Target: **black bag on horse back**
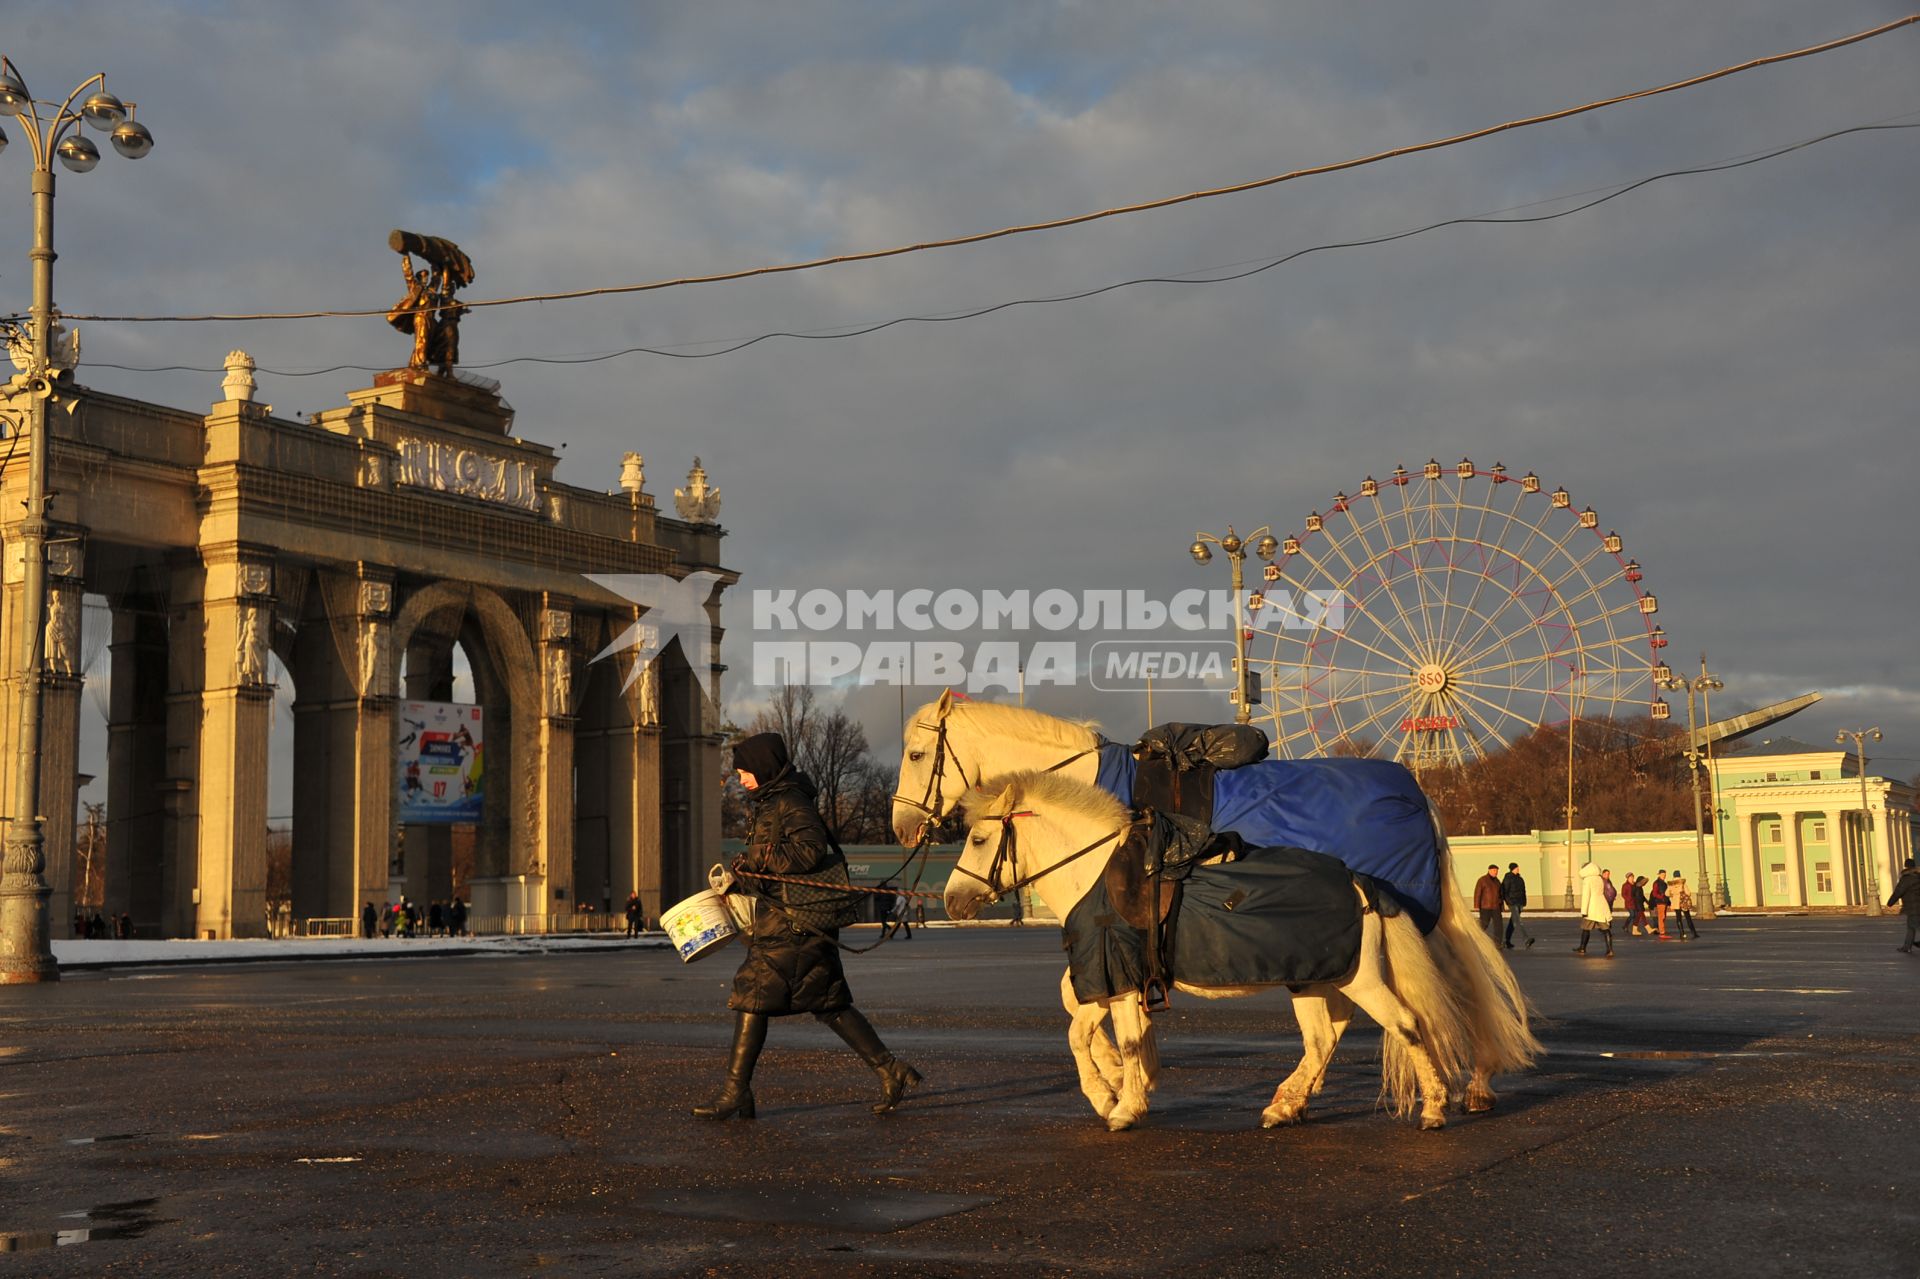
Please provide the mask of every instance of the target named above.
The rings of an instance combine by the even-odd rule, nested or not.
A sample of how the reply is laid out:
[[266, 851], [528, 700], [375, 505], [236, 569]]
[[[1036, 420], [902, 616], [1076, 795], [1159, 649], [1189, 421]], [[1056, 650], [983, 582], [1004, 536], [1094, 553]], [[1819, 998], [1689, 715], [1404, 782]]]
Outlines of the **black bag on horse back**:
[[829, 858], [804, 877], [809, 883], [781, 881], [777, 885], [780, 900], [796, 925], [818, 932], [835, 930], [858, 922], [867, 894], [851, 890], [846, 859], [836, 843]]

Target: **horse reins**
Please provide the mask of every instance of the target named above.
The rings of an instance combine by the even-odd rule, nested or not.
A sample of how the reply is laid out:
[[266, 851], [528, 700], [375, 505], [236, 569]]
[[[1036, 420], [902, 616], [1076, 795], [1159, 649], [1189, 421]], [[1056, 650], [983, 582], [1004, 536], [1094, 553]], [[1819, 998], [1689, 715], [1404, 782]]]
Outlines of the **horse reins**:
[[[985, 884], [992, 900], [997, 902], [1004, 896], [1040, 879], [1111, 841], [1122, 838], [1136, 823], [1136, 819], [1130, 819], [1114, 831], [1104, 835], [1052, 864], [1023, 877], [1019, 874], [1015, 818], [1036, 816], [1032, 811], [1022, 810], [1000, 816], [1002, 835], [985, 877], [956, 862], [954, 871]], [[1003, 867], [1009, 867], [1016, 877], [1010, 884], [1002, 885], [997, 882]]]

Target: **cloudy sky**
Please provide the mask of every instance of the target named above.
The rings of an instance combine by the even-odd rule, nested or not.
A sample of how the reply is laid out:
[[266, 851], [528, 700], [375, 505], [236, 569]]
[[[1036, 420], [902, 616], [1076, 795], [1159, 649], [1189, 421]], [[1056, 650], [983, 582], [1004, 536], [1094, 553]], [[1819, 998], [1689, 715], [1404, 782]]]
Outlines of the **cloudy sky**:
[[[610, 488], [622, 450], [640, 449], [663, 507], [697, 454], [719, 487], [741, 587], [1178, 589], [1225, 584], [1184, 552], [1197, 527], [1289, 528], [1367, 475], [1465, 456], [1566, 486], [1644, 565], [1676, 657], [1706, 650], [1734, 709], [1818, 689], [1827, 700], [1788, 727], [1812, 742], [1861, 723], [1884, 726], [1883, 772], [1920, 773], [1912, 478], [1920, 131], [1855, 134], [1730, 172], [1671, 179], [1552, 223], [1448, 228], [1387, 245], [1314, 254], [1236, 283], [1142, 285], [1083, 300], [821, 342], [778, 338], [728, 356], [494, 367], [526, 436], [565, 447], [560, 479]], [[156, 133], [154, 155], [60, 180], [57, 302], [75, 314], [384, 308], [398, 292], [391, 227], [455, 238], [478, 264], [478, 298], [676, 277], [939, 238], [1233, 183], [1449, 135], [1827, 40], [1901, 16], [1908, 6], [1875, 0], [1376, 3], [705, 3], [140, 3], [6, 7], [0, 45], [42, 97], [100, 69]], [[649, 346], [691, 354], [778, 329], [821, 333], [1160, 276], [1217, 271], [1463, 216], [1545, 212], [1664, 171], [1716, 164], [1859, 125], [1920, 122], [1920, 30], [1673, 94], [1342, 174], [1027, 237], [755, 281], [473, 313], [462, 330], [468, 364]], [[214, 366], [236, 345], [273, 371], [403, 362], [406, 343], [375, 317], [275, 325], [84, 325], [88, 384], [186, 407], [218, 398], [218, 374], [112, 371], [101, 364]], [[0, 162], [0, 309], [25, 309], [28, 160], [18, 144]], [[367, 373], [262, 377], [262, 395], [286, 414], [336, 406]], [[1137, 729], [1137, 713], [1079, 689], [1033, 689], [1032, 703]], [[731, 608], [729, 714], [751, 715], [749, 610]], [[852, 696], [877, 739], [897, 730], [897, 691]], [[1227, 717], [1219, 696], [1163, 705], [1160, 716]]]

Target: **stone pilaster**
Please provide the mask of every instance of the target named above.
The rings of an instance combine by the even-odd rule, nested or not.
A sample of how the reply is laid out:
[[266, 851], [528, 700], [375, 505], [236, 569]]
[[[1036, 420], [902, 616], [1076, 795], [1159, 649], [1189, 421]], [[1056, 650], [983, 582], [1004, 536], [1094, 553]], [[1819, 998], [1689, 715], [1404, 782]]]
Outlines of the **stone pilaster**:
[[274, 615], [273, 562], [228, 545], [206, 551], [205, 634], [198, 771], [197, 901], [193, 913], [194, 936], [219, 938], [265, 936], [266, 839], [268, 771], [273, 690], [269, 680], [269, 654]]
[[[362, 900], [384, 900], [395, 831], [393, 749], [395, 734], [394, 708], [398, 692], [397, 663], [393, 652], [392, 619], [394, 596], [391, 575], [373, 572], [363, 565], [356, 589], [357, 702], [354, 709], [353, 784], [354, 807], [353, 840], [349, 861], [352, 878], [345, 891], [346, 913], [357, 915]], [[446, 892], [429, 884], [429, 892]]]
[[541, 706], [536, 767], [539, 804], [534, 865], [529, 874], [544, 875], [547, 888], [545, 914], [572, 912], [574, 812], [573, 792], [574, 704], [573, 613], [551, 597], [539, 613], [538, 658], [541, 675]]
[[79, 725], [84, 676], [81, 666], [83, 603], [83, 556], [80, 542], [62, 540], [47, 546], [47, 604], [44, 633], [39, 794], [46, 864], [45, 879], [49, 887], [50, 937], [71, 937], [73, 928], [75, 824], [78, 801]]

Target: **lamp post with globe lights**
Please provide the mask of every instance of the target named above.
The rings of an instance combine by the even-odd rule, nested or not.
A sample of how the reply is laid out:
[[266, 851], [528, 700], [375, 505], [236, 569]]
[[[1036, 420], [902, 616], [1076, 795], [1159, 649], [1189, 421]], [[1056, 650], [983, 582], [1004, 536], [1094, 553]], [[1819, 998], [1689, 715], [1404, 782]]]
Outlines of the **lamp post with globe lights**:
[[1862, 822], [1861, 826], [1866, 875], [1866, 914], [1876, 917], [1882, 913], [1873, 843], [1873, 828], [1867, 788], [1864, 748], [1865, 740], [1881, 741], [1883, 736], [1879, 727], [1858, 730], [1840, 730], [1836, 735], [1836, 743], [1844, 746], [1851, 737], [1857, 755], [1862, 804], [1861, 810]]
[[1199, 532], [1188, 549], [1196, 563], [1204, 566], [1213, 558], [1208, 544], [1220, 546], [1230, 560], [1234, 611], [1235, 677], [1233, 700], [1237, 706], [1235, 721], [1241, 724], [1250, 723], [1252, 715], [1251, 705], [1260, 695], [1256, 676], [1249, 675], [1246, 657], [1247, 632], [1242, 612], [1244, 593], [1244, 560], [1249, 543], [1262, 560], [1270, 561], [1280, 545], [1265, 525], [1243, 540], [1229, 525], [1225, 535], [1220, 536]]
[[[86, 130], [106, 133], [115, 151], [130, 158], [142, 158], [153, 148], [152, 134], [134, 118], [135, 104], [122, 101], [107, 90], [104, 72], [87, 78], [59, 103], [34, 98], [11, 61], [0, 55], [0, 116], [12, 115], [24, 130], [32, 157], [31, 190], [33, 201], [32, 289], [24, 375], [13, 384], [26, 392], [26, 512], [17, 534], [24, 562], [17, 649], [26, 659], [19, 676], [20, 716], [14, 791], [0, 868], [0, 985], [58, 980], [58, 967], [51, 953], [43, 828], [39, 810], [47, 523], [47, 478], [52, 457], [46, 425], [64, 368], [55, 361], [52, 300], [54, 159], [71, 172], [86, 173], [98, 164], [101, 152]], [[0, 130], [0, 151], [10, 140]]]

